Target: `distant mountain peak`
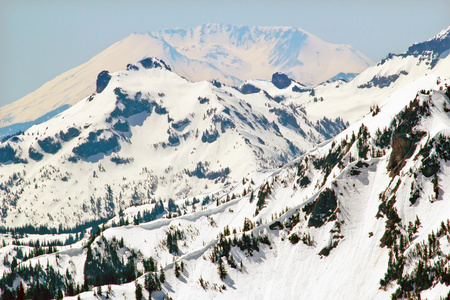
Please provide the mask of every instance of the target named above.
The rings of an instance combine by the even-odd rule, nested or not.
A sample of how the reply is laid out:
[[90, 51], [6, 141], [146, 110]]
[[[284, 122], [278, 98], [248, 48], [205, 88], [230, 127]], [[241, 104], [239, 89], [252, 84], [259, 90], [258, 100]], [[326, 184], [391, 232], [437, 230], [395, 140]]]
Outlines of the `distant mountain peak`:
[[102, 70], [107, 70], [112, 73], [124, 69], [128, 64], [137, 65], [137, 62], [147, 57], [158, 57], [164, 61], [163, 67], [168, 67], [179, 75], [191, 81], [211, 80], [215, 79], [228, 85], [238, 86], [247, 80], [256, 79], [270, 80], [273, 73], [282, 71], [295, 81], [307, 84], [318, 84], [341, 72], [361, 72], [372, 64], [371, 60], [349, 46], [328, 43], [313, 35], [299, 28], [277, 26], [269, 27], [245, 25], [205, 24], [192, 28], [181, 28], [169, 29], [143, 34], [135, 33], [116, 43], [84, 64], [66, 72], [20, 100], [0, 109], [0, 126], [7, 126], [15, 123], [32, 121], [49, 112], [67, 104], [72, 105], [96, 91], [95, 79]]

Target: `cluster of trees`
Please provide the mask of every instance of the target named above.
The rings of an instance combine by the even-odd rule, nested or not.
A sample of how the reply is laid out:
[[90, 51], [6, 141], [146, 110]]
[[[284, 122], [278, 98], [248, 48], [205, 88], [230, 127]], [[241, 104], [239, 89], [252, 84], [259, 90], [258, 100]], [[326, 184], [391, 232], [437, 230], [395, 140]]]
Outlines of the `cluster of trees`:
[[165, 274], [163, 269], [161, 268], [159, 275], [159, 277], [155, 269], [155, 271], [151, 271], [145, 275], [145, 281], [144, 286], [147, 291], [148, 291], [150, 296], [149, 297], [151, 298], [152, 293], [156, 291], [161, 291], [161, 285], [165, 283]]
[[[0, 288], [2, 291], [2, 299], [23, 299], [27, 298], [40, 300], [56, 298], [57, 299], [63, 299], [63, 290], [67, 296], [72, 296], [84, 291], [83, 287], [74, 284], [73, 278], [69, 272], [62, 274], [57, 271], [49, 264], [45, 267], [38, 262], [36, 265], [20, 265], [10, 272], [5, 272], [3, 277], [0, 280]], [[14, 283], [19, 278], [27, 283], [27, 288], [25, 289], [22, 281], [16, 291], [14, 288]]]
[[76, 234], [78, 233], [83, 234], [83, 232], [92, 227], [95, 227], [107, 221], [107, 218], [99, 218], [101, 219], [93, 220], [81, 223], [73, 227], [65, 227], [60, 224], [58, 228], [53, 228], [46, 226], [41, 225], [41, 226], [24, 225], [19, 227], [12, 227], [0, 226], [0, 234], [12, 234], [16, 239], [25, 237], [28, 234], [37, 234], [41, 235], [50, 234]]
[[[166, 211], [163, 204], [161, 200], [159, 200], [152, 209], [151, 211], [145, 209], [142, 213], [139, 211], [133, 220], [134, 225], [138, 225], [141, 223], [149, 222], [157, 219], [163, 215]], [[121, 216], [119, 220], [119, 224], [117, 224], [113, 223], [113, 227], [120, 226], [124, 226], [129, 225], [129, 223], [128, 219]]]
[[166, 238], [166, 245], [170, 253], [174, 255], [178, 255], [180, 254], [180, 250], [178, 244], [178, 240], [181, 240], [185, 238], [185, 236], [184, 231], [177, 228], [171, 227], [166, 233], [167, 237]]
[[[440, 247], [441, 238], [450, 239], [450, 220], [441, 223], [440, 227], [435, 234], [434, 230], [429, 234], [427, 239], [411, 247], [411, 242], [420, 225], [420, 221], [417, 217], [415, 223], [410, 222], [407, 230], [407, 234], [400, 235], [391, 248], [389, 252], [389, 259], [388, 268], [383, 279], [380, 280], [380, 286], [385, 289], [390, 282], [397, 281], [398, 287], [392, 295], [392, 299], [399, 299], [415, 297], [420, 298], [420, 292], [428, 289], [438, 283], [450, 285], [450, 268], [448, 265], [449, 257], [443, 253]], [[412, 270], [409, 273], [405, 270]], [[413, 268], [409, 267], [412, 263]]]
[[314, 239], [308, 232], [307, 234], [303, 233], [300, 236], [295, 233], [294, 233], [290, 235], [288, 239], [292, 244], [296, 244], [301, 240], [304, 244], [308, 246], [312, 246], [314, 243]]
[[261, 186], [257, 196], [258, 200], [256, 204], [255, 216], [259, 214], [265, 203], [266, 198], [271, 194], [271, 185], [267, 182]]
[[399, 217], [397, 209], [394, 205], [396, 201], [395, 191], [397, 190], [402, 180], [398, 180], [396, 184], [391, 193], [395, 195], [392, 195], [384, 193], [380, 194], [380, 198], [381, 202], [379, 206], [376, 218], [386, 217], [385, 228], [385, 232], [381, 240], [381, 247], [388, 246], [386, 247], [391, 248], [399, 237], [401, 233], [400, 231], [401, 225], [401, 218]]
[[367, 127], [363, 124], [362, 124], [359, 130], [357, 138], [357, 144], [356, 144], [358, 152], [358, 156], [362, 159], [367, 159], [367, 154], [369, 150], [369, 142], [370, 134]]
[[322, 226], [325, 222], [330, 221], [336, 220], [337, 216], [337, 209], [338, 207], [337, 196], [334, 190], [327, 187], [325, 190], [321, 192], [317, 198], [312, 202], [309, 203], [302, 208], [306, 215], [310, 215], [308, 222], [308, 227], [314, 227], [318, 228]]
[[120, 254], [124, 247], [123, 240], [124, 239], [118, 240], [114, 237], [109, 241], [101, 235], [101, 238], [96, 240], [98, 247], [93, 247], [92, 244], [88, 246], [87, 254], [84, 269], [85, 285], [92, 285], [96, 286], [108, 284], [119, 284], [133, 281], [139, 276], [141, 275], [137, 268], [137, 261], [138, 255], [134, 250], [126, 248], [126, 253], [129, 253], [126, 264]]
[[[235, 259], [231, 253], [232, 247], [238, 247], [242, 251], [246, 251], [248, 255], [253, 255], [253, 251], [259, 251], [259, 242], [270, 246], [270, 242], [267, 235], [254, 236], [252, 232], [249, 236], [245, 231], [239, 239], [235, 233], [233, 238], [227, 237], [230, 236], [230, 231], [228, 226], [224, 227], [224, 232], [219, 234], [219, 239], [217, 243], [213, 248], [209, 258], [210, 258], [211, 262], [218, 264], [218, 272], [219, 276], [222, 280], [226, 278], [228, 274], [225, 266], [224, 261], [225, 259], [230, 267], [236, 269], [238, 265]], [[242, 269], [243, 265], [241, 260], [240, 264]], [[246, 226], [244, 222], [244, 227]]]
[[340, 144], [336, 146], [336, 142], [333, 142], [331, 147], [329, 151], [326, 156], [311, 160], [315, 169], [320, 170], [324, 173], [324, 179], [322, 185], [325, 183], [328, 177], [333, 169], [336, 165], [341, 168], [343, 168], [342, 160], [347, 154], [356, 140], [356, 136], [353, 132], [349, 142], [347, 141], [348, 137], [342, 139]]

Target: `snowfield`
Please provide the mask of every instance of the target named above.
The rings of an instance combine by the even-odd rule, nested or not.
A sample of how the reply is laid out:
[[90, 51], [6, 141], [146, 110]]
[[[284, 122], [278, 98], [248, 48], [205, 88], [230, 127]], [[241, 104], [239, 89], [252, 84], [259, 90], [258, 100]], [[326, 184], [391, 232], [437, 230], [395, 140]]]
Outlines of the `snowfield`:
[[[388, 264], [390, 251], [400, 251], [384, 240], [389, 230], [389, 213], [380, 208], [384, 200], [380, 195], [395, 195], [391, 213], [398, 214], [398, 234], [407, 236], [409, 222], [421, 221], [403, 255], [413, 252], [416, 246], [428, 241], [430, 232], [437, 232], [442, 222], [447, 223], [450, 198], [445, 187], [449, 185], [450, 164], [447, 158], [440, 159], [440, 169], [438, 173], [439, 195], [435, 197], [431, 183], [423, 174], [424, 158], [420, 152], [431, 139], [450, 135], [450, 118], [444, 107], [450, 107], [450, 101], [442, 90], [450, 81], [432, 76], [427, 76], [406, 87], [387, 100], [377, 114], [369, 114], [331, 140], [318, 146], [281, 168], [270, 171], [252, 173], [227, 189], [196, 196], [200, 203], [194, 204], [193, 198], [174, 200], [175, 209], [171, 211], [166, 207], [160, 219], [135, 225], [115, 227], [122, 219], [134, 220], [140, 213], [155, 207], [149, 204], [130, 208], [108, 222], [102, 232], [58, 252], [29, 259], [23, 265], [50, 264], [64, 275], [69, 270], [75, 282], [82, 284], [88, 247], [107, 257], [107, 241], [122, 241], [124, 245], [117, 250], [126, 262], [131, 253], [137, 253], [137, 270], [144, 271], [143, 264], [150, 256], [164, 269], [166, 279], [160, 290], [153, 292], [152, 297], [159, 299], [166, 297], [187, 299], [210, 298], [218, 299], [241, 298], [316, 298], [358, 299], [365, 298], [389, 299], [399, 286], [394, 280], [382, 289], [379, 281], [384, 278]], [[409, 130], [425, 132], [412, 155], [404, 159], [405, 163], [397, 175], [391, 175], [392, 144], [383, 149], [377, 146], [376, 130], [402, 123], [401, 116], [415, 98], [419, 107], [429, 107], [428, 113], [419, 114], [419, 121]], [[133, 298], [135, 291], [135, 282], [110, 286], [112, 299]], [[434, 299], [446, 295], [450, 290], [445, 284], [436, 284], [422, 291], [423, 295]], [[182, 233], [178, 241], [178, 253], [170, 252], [167, 237], [178, 230]], [[222, 281], [218, 272], [218, 262], [213, 257], [226, 253], [223, 257], [227, 275]], [[419, 258], [411, 254], [403, 272], [413, 274]], [[422, 185], [421, 196], [412, 204], [410, 198], [412, 184]], [[367, 127], [369, 150], [365, 159], [361, 155], [364, 127]], [[256, 245], [239, 246], [239, 242], [244, 236], [257, 238]], [[95, 288], [78, 295], [83, 299], [96, 299]], [[239, 241], [226, 252], [222, 247], [227, 239]], [[330, 159], [330, 154], [345, 150], [337, 164]], [[445, 238], [441, 238], [441, 251], [446, 255], [450, 245]], [[175, 277], [174, 268], [183, 262], [184, 267], [179, 277]], [[446, 157], [450, 149], [443, 149], [436, 157]], [[146, 272], [136, 280], [144, 287]], [[306, 175], [311, 183], [301, 186], [300, 182]], [[230, 257], [237, 263], [234, 268], [226, 261]], [[200, 204], [207, 196], [214, 200], [208, 203]], [[105, 285], [101, 288], [104, 296], [109, 287]], [[12, 250], [7, 247], [3, 247], [2, 254]], [[268, 186], [271, 191], [261, 197]], [[357, 140], [349, 141], [353, 134]], [[323, 204], [331, 209], [324, 211]], [[144, 296], [149, 297], [144, 288]]]
[[[233, 26], [229, 25], [207, 24], [190, 29], [168, 30], [158, 32], [132, 35], [114, 44], [85, 63], [60, 75], [37, 90], [13, 103], [0, 108], [0, 127], [34, 120], [65, 105], [73, 105], [90, 95], [95, 89], [95, 81], [97, 74], [104, 70], [115, 72], [125, 69], [128, 64], [136, 62], [146, 57], [156, 57], [168, 63], [177, 74], [192, 81], [211, 80], [215, 79], [230, 85], [238, 85], [247, 80], [255, 78], [270, 80], [270, 76], [276, 72], [284, 72], [294, 79], [304, 83], [317, 84], [330, 78], [341, 72], [350, 72], [359, 73], [371, 65], [372, 61], [350, 46], [332, 44], [324, 41], [317, 37], [298, 28], [286, 27]], [[5, 133], [1, 134], [13, 134], [14, 132]]]
[[[81, 299], [137, 299], [141, 292], [144, 299], [434, 299], [449, 298], [450, 292], [450, 78], [446, 45], [450, 35], [449, 28], [430, 40], [412, 45], [405, 53], [390, 56], [347, 83], [341, 80], [308, 87], [281, 74], [274, 74], [273, 80], [251, 79], [236, 87], [213, 81], [192, 82], [176, 74], [162, 60], [147, 57], [119, 72], [98, 74], [96, 92], [46, 122], [33, 126], [21, 134], [10, 137], [0, 145], [0, 192], [2, 198], [0, 264], [0, 288], [3, 293], [19, 291], [21, 283], [29, 297], [46, 294], [48, 298]], [[206, 46], [195, 47], [188, 41], [200, 39], [198, 31], [164, 31], [158, 35], [170, 35], [179, 51], [193, 51], [199, 58], [209, 51]], [[224, 38], [213, 35], [204, 38]]]

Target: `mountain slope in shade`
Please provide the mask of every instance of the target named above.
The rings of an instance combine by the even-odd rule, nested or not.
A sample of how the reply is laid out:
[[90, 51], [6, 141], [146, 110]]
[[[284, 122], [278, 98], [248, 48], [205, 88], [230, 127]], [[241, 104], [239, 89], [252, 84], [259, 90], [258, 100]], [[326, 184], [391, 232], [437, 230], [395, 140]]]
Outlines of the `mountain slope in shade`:
[[[80, 299], [95, 299], [99, 284], [104, 294], [108, 290], [107, 279], [99, 268], [109, 269], [114, 261], [116, 274], [125, 274], [120, 270], [134, 270], [125, 283], [110, 285], [112, 299], [135, 297], [136, 281], [145, 287], [146, 276], [159, 276], [164, 271], [166, 280], [151, 295], [158, 299], [164, 297], [196, 299], [201, 298], [271, 298], [398, 299], [412, 297], [438, 299], [449, 294], [450, 208], [450, 195], [446, 188], [450, 183], [450, 94], [449, 79], [428, 76], [418, 80], [399, 91], [376, 110], [351, 126], [332, 139], [318, 146], [281, 168], [268, 171], [252, 173], [239, 182], [216, 192], [175, 200], [170, 205], [158, 203], [129, 208], [103, 226], [104, 230], [70, 246], [57, 247], [57, 253], [35, 257], [23, 262], [19, 258], [18, 276], [23, 277], [27, 266], [44, 269], [47, 264], [80, 285], [86, 283], [89, 290], [80, 294]], [[9, 246], [0, 249], [0, 254], [9, 258], [17, 251]], [[145, 218], [152, 209], [155, 220], [147, 222]], [[66, 235], [41, 237], [49, 239], [65, 239]], [[26, 245], [18, 247], [28, 254], [32, 248]], [[37, 236], [29, 236], [22, 239], [25, 244]], [[117, 226], [128, 220], [136, 225]], [[43, 276], [49, 272], [48, 267], [38, 275]], [[12, 285], [17, 288], [17, 279]]]
[[189, 82], [176, 74], [161, 60], [147, 58], [135, 65], [130, 64], [126, 70], [114, 73], [102, 72], [97, 81], [97, 92], [53, 118], [9, 139], [0, 145], [0, 192], [2, 200], [2, 224], [15, 227], [28, 224], [55, 227], [62, 225], [70, 227], [82, 222], [109, 216], [128, 206], [163, 199], [186, 196], [214, 190], [240, 180], [251, 171], [275, 167], [296, 157], [312, 146], [334, 136], [347, 126], [341, 119], [325, 119], [311, 124], [302, 108], [273, 97], [264, 90], [246, 95], [244, 85], [238, 89], [225, 86], [218, 82]]
[[133, 34], [103, 51], [84, 64], [60, 75], [32, 93], [15, 102], [0, 108], [0, 126], [7, 126], [14, 123], [22, 123], [32, 121], [43, 115], [64, 105], [73, 105], [96, 90], [93, 84], [98, 73], [104, 70], [114, 72], [124, 69], [129, 62], [134, 63], [145, 57], [157, 57], [167, 62], [177, 74], [193, 81], [217, 79], [228, 84], [237, 85], [246, 80], [254, 78], [270, 79], [271, 74], [280, 71], [301, 82], [318, 83], [330, 78], [340, 72], [360, 72], [370, 65], [371, 61], [350, 46], [330, 44], [298, 28], [282, 27], [262, 27], [221, 25], [209, 24], [186, 30], [168, 30], [157, 33]]

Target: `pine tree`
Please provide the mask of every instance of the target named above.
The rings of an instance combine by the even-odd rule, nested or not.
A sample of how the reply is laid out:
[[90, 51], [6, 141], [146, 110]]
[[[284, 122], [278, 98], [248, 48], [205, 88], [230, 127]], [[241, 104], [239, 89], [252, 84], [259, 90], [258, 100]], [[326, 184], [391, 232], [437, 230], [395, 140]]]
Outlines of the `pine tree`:
[[433, 186], [433, 190], [435, 194], [435, 199], [437, 200], [439, 197], [439, 185], [438, 181], [439, 182], [437, 173], [436, 173], [431, 181], [432, 181]]
[[165, 273], [163, 269], [161, 267], [160, 272], [160, 278], [159, 278], [161, 283], [164, 284], [165, 282]]
[[180, 265], [181, 269], [181, 273], [184, 273], [184, 266], [185, 266], [183, 261], [181, 261]]
[[136, 280], [135, 284], [136, 288], [135, 292], [135, 296], [136, 300], [142, 300], [143, 295], [142, 292], [142, 287]]
[[178, 263], [176, 262], [175, 261], [175, 265], [174, 272], [176, 277], [178, 278], [181, 274], [181, 269]]
[[224, 280], [228, 275], [228, 273], [227, 272], [223, 261], [221, 257], [219, 260], [218, 271], [219, 276], [221, 280]]
[[17, 292], [17, 300], [24, 300], [25, 298], [25, 293], [24, 289], [23, 284], [21, 281]]
[[11, 291], [7, 288], [5, 288], [2, 294], [2, 295], [1, 299], [4, 300], [14, 300], [16, 299]]
[[57, 298], [58, 300], [62, 300], [64, 298], [63, 291], [62, 293], [61, 289], [59, 289], [57, 294]]
[[145, 288], [149, 293], [150, 297], [149, 295], [150, 299], [151, 297], [152, 292], [159, 290], [160, 290], [160, 284], [158, 279], [157, 276], [153, 276], [149, 273], [147, 273], [147, 275], [145, 277]]

